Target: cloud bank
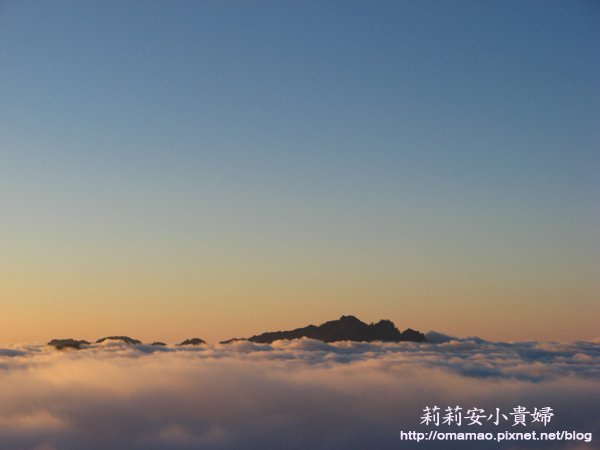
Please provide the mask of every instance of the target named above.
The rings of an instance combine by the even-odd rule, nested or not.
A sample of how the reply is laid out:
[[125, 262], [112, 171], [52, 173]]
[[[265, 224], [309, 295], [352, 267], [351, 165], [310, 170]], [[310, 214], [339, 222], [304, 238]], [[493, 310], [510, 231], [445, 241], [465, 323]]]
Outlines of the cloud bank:
[[[553, 407], [555, 415], [545, 430], [539, 423], [519, 431], [549, 431], [574, 430], [593, 433], [599, 439], [600, 369], [600, 345], [592, 342], [540, 342], [494, 343], [476, 339], [456, 339], [437, 333], [436, 344], [343, 342], [330, 344], [308, 339], [260, 344], [243, 341], [225, 345], [205, 345], [194, 347], [160, 347], [109, 342], [91, 345], [79, 351], [58, 351], [41, 344], [0, 347], [0, 448], [49, 450], [56, 449], [273, 449], [524, 448], [591, 449], [597, 442], [587, 444], [574, 442], [460, 443], [413, 443], [399, 440], [400, 431], [434, 429], [419, 424], [424, 406], [457, 406], [511, 412], [513, 407]], [[515, 431], [511, 421], [495, 426], [488, 423], [483, 428], [440, 426], [439, 431]]]

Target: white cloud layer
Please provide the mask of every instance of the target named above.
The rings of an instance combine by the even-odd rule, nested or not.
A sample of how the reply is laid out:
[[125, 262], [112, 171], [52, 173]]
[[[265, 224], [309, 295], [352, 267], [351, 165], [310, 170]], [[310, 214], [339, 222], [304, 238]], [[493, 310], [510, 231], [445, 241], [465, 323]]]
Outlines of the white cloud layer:
[[[267, 449], [530, 448], [594, 448], [600, 438], [600, 344], [588, 342], [543, 342], [491, 343], [476, 338], [460, 340], [437, 334], [437, 344], [393, 343], [344, 343], [329, 344], [307, 339], [261, 344], [247, 342], [193, 347], [158, 347], [107, 342], [76, 351], [58, 351], [43, 345], [23, 345], [0, 348], [0, 449]], [[489, 444], [462, 442], [459, 446], [441, 442], [420, 444], [399, 441], [399, 432], [426, 429], [418, 423], [424, 406], [457, 405], [510, 412], [514, 406], [553, 407], [555, 415], [545, 431], [570, 430], [594, 433], [595, 441], [589, 444], [572, 442]], [[511, 421], [496, 426], [488, 424], [491, 431], [515, 431]], [[464, 424], [461, 428], [440, 426], [439, 431], [480, 431]], [[538, 423], [520, 431], [544, 430]]]

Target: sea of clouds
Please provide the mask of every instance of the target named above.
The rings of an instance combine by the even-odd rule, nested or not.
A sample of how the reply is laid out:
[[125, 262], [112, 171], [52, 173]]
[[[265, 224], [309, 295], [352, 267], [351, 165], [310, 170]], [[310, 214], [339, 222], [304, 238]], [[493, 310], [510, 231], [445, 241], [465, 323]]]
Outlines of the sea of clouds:
[[[600, 346], [599, 342], [488, 342], [477, 338], [457, 339], [430, 332], [430, 343], [369, 343], [343, 342], [330, 344], [308, 339], [260, 344], [246, 342], [188, 347], [160, 347], [107, 341], [78, 350], [59, 351], [44, 345], [0, 346], [0, 449], [342, 449], [550, 448], [575, 450], [597, 448], [600, 437]], [[400, 431], [435, 429], [442, 431], [580, 431], [594, 434], [593, 442], [508, 442], [503, 444], [475, 442], [400, 442]], [[555, 415], [546, 427], [538, 423], [513, 427], [512, 415], [497, 426], [489, 422], [482, 426], [420, 425], [423, 408], [437, 405], [442, 408], [459, 405], [466, 409], [475, 407], [509, 414], [516, 406], [553, 408]]]

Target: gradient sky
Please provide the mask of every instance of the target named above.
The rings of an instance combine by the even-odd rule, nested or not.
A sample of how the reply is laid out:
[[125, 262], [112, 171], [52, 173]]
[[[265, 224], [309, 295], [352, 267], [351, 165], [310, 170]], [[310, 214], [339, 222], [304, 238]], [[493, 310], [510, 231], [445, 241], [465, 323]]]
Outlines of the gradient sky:
[[399, 326], [496, 339], [576, 339], [597, 337], [600, 324], [600, 236], [600, 3], [591, 1], [398, 1], [394, 2], [154, 1], [10, 1], [0, 3], [0, 342], [46, 340], [52, 337], [96, 338], [114, 333], [173, 342], [194, 335], [211, 341], [315, 323], [352, 313], [367, 321], [389, 318]]

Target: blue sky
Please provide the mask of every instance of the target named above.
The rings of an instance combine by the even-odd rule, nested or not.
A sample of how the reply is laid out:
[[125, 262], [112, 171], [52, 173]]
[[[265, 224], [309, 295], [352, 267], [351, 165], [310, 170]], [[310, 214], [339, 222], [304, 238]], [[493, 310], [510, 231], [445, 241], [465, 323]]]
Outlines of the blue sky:
[[[535, 311], [546, 305], [554, 311], [539, 319], [536, 337], [560, 323], [570, 301], [580, 311], [558, 337], [591, 332], [599, 290], [592, 273], [597, 270], [600, 64], [600, 7], [594, 2], [529, 1], [483, 2], [63, 2], [24, 1], [0, 3], [0, 197], [2, 269], [5, 274], [5, 316], [30, 325], [43, 318], [57, 301], [71, 312], [65, 327], [98, 302], [127, 304], [122, 321], [130, 320], [143, 303], [150, 312], [176, 308], [217, 312], [212, 320], [238, 313], [240, 324], [248, 314], [270, 317], [254, 326], [294, 322], [291, 317], [317, 321], [344, 313], [360, 313], [368, 319], [404, 316], [421, 327], [445, 326], [430, 317], [433, 310], [449, 315], [456, 334], [484, 332], [505, 309]], [[122, 285], [139, 286], [137, 304]], [[473, 319], [452, 316], [468, 309]], [[87, 286], [84, 290], [66, 288], [70, 283]], [[518, 335], [530, 336], [525, 322]]]

